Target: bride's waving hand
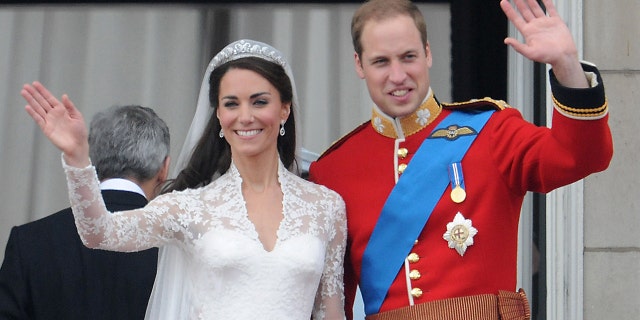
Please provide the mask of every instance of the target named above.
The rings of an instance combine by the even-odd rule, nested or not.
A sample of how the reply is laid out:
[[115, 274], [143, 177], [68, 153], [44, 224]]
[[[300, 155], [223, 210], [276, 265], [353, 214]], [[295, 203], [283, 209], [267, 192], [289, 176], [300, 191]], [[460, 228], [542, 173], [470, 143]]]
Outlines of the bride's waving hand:
[[61, 101], [56, 98], [48, 89], [38, 82], [34, 82], [31, 84], [25, 84], [21, 92], [22, 97], [26, 100], [27, 104], [25, 108], [27, 112], [34, 120], [48, 139], [58, 148], [63, 152], [67, 164], [76, 167], [85, 167], [90, 164], [89, 159], [88, 130], [82, 114], [76, 108], [73, 103], [66, 94], [62, 96]]

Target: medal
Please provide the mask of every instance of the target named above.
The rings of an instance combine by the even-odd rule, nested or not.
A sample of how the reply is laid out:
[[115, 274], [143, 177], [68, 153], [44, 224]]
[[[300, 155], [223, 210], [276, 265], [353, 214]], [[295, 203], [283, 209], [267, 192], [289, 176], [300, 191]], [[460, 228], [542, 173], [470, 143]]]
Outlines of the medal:
[[452, 200], [456, 203], [460, 203], [464, 201], [466, 197], [466, 193], [464, 189], [462, 189], [459, 185], [453, 188], [450, 195]]
[[453, 163], [449, 166], [449, 175], [451, 183], [451, 191], [450, 196], [453, 202], [458, 203], [462, 203], [466, 198], [466, 193], [464, 185], [464, 181], [462, 173], [461, 162]]

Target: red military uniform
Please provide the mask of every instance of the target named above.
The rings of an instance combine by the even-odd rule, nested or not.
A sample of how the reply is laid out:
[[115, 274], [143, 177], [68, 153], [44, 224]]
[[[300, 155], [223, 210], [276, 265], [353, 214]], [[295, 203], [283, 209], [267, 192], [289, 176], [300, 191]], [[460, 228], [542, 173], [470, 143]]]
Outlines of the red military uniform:
[[[387, 198], [402, 172], [421, 144], [434, 130], [445, 116], [464, 108], [497, 108], [462, 159], [462, 168], [466, 192], [466, 199], [460, 203], [452, 202], [450, 185], [441, 197], [390, 288], [380, 310], [382, 312], [433, 300], [482, 294], [495, 294], [500, 290], [516, 291], [516, 260], [519, 214], [526, 191], [547, 192], [607, 168], [612, 156], [612, 139], [607, 122], [608, 112], [602, 81], [595, 67], [584, 65], [585, 71], [591, 72], [598, 85], [589, 89], [573, 89], [560, 86], [551, 73], [551, 83], [555, 106], [552, 128], [538, 127], [524, 120], [517, 110], [505, 107], [501, 102], [488, 99], [453, 105], [440, 105], [432, 94], [414, 114], [402, 119], [389, 118], [374, 107], [372, 120], [363, 124], [332, 146], [310, 168], [310, 179], [338, 192], [346, 202], [348, 226], [348, 242], [345, 277], [346, 312], [350, 314], [361, 271], [362, 256]], [[458, 212], [470, 220], [477, 233], [463, 255], [450, 248], [443, 235]]]

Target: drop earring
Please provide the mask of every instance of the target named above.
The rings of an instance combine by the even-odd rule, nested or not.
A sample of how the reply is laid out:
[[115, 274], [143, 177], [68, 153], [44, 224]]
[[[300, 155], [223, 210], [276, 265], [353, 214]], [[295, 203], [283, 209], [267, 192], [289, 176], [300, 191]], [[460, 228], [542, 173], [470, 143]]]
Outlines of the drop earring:
[[284, 122], [282, 122], [280, 128], [279, 132], [280, 136], [284, 136], [285, 135]]
[[220, 138], [224, 138], [224, 133], [222, 129], [220, 129], [219, 136]]

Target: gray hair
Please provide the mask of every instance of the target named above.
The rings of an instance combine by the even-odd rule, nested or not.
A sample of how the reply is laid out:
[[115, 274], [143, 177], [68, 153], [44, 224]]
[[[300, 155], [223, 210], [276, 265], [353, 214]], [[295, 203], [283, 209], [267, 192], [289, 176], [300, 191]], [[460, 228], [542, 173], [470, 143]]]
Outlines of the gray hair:
[[90, 124], [89, 141], [91, 162], [95, 167], [100, 180], [111, 178], [128, 178], [143, 182], [152, 178], [158, 173], [170, 151], [170, 136], [168, 126], [152, 109], [134, 105], [127, 106], [114, 106], [95, 115]]

